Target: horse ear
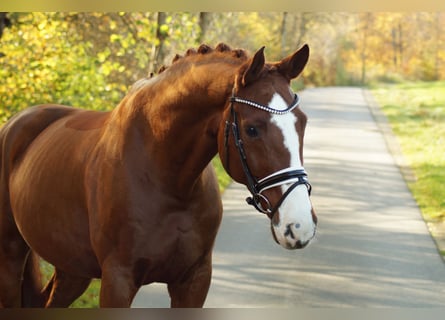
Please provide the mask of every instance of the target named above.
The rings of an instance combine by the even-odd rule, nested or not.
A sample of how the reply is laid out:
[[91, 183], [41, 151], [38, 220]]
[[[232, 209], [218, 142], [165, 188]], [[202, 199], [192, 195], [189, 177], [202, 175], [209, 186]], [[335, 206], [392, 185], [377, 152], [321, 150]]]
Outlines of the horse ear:
[[284, 76], [289, 80], [296, 78], [303, 70], [308, 60], [309, 56], [309, 46], [306, 44], [298, 50], [293, 54], [285, 58], [279, 62], [277, 66], [280, 73]]
[[258, 50], [250, 61], [248, 66], [247, 69], [243, 75], [242, 80], [242, 86], [246, 86], [257, 80], [263, 68], [265, 63], [265, 59], [264, 52], [265, 47], [264, 46]]

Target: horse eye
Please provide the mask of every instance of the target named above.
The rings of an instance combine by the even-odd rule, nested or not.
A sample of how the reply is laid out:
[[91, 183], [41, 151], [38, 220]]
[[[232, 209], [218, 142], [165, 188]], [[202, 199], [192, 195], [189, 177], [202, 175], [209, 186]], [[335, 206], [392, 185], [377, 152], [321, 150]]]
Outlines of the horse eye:
[[253, 126], [247, 126], [245, 130], [246, 134], [250, 137], [253, 138], [258, 137], [259, 134], [258, 133], [257, 129]]

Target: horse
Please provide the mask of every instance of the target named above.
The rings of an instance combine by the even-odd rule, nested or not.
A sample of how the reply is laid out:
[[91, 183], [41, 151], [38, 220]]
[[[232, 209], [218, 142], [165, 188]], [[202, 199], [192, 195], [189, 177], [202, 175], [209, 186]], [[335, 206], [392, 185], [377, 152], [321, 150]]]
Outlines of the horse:
[[[221, 197], [211, 160], [218, 154], [226, 171], [234, 180], [247, 186], [252, 195], [246, 201], [269, 218], [273, 237], [283, 248], [296, 249], [305, 247], [315, 235], [317, 219], [310, 200], [310, 185], [303, 164], [303, 139], [307, 118], [299, 106], [299, 96], [291, 91], [290, 82], [300, 74], [308, 61], [310, 47], [306, 45], [278, 62], [266, 62], [263, 47], [250, 56], [244, 49], [234, 49], [223, 43], [213, 48], [204, 44], [175, 57], [170, 66], [153, 76], [136, 81], [113, 111], [102, 112], [51, 104], [30, 107], [12, 117], [0, 130], [1, 155], [0, 198], [0, 298], [2, 307], [67, 307], [84, 292], [93, 278], [101, 278], [100, 307], [129, 307], [140, 286], [156, 282], [166, 283], [172, 307], [203, 307], [211, 281], [213, 246], [222, 217]], [[54, 266], [54, 274], [43, 288], [38, 266], [40, 257]]]

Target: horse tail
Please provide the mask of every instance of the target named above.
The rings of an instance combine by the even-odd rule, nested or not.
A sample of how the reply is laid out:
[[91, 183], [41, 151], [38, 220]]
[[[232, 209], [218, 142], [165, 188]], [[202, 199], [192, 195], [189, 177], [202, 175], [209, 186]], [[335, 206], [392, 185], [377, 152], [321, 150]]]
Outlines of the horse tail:
[[32, 249], [28, 255], [25, 263], [23, 275], [22, 290], [22, 307], [44, 307], [46, 300], [42, 291], [43, 286], [41, 273], [40, 270], [40, 258]]

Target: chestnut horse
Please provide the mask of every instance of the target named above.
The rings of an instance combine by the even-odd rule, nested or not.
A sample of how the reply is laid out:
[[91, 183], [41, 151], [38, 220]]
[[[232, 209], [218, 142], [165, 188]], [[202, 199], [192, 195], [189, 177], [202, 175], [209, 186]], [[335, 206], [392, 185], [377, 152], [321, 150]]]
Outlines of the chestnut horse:
[[[210, 161], [218, 152], [226, 170], [233, 179], [246, 185], [252, 194], [248, 202], [270, 217], [273, 236], [280, 245], [288, 249], [302, 248], [314, 237], [317, 221], [309, 197], [310, 186], [302, 164], [303, 136], [307, 118], [299, 108], [299, 98], [290, 90], [290, 80], [298, 76], [307, 63], [309, 52], [307, 45], [279, 62], [266, 63], [262, 47], [250, 58], [244, 50], [233, 50], [225, 44], [219, 44], [215, 49], [202, 44], [198, 50], [189, 49], [184, 57], [176, 56], [171, 66], [155, 76], [137, 81], [116, 108], [110, 112], [95, 112], [57, 105], [44, 105], [28, 108], [10, 119], [0, 131], [1, 153], [0, 210], [0, 300], [3, 307], [35, 306], [68, 307], [88, 286], [92, 278], [101, 278], [100, 307], [129, 307], [139, 287], [154, 282], [167, 283], [172, 307], [203, 307], [211, 279], [211, 258], [213, 246], [222, 215], [222, 206], [217, 181]], [[39, 256], [55, 266], [54, 275], [42, 290], [38, 267]]]

